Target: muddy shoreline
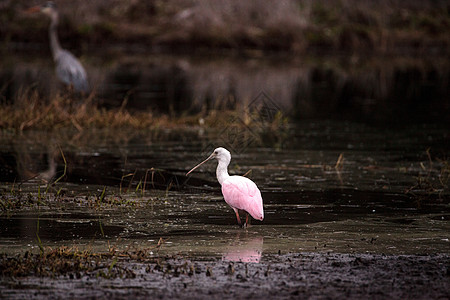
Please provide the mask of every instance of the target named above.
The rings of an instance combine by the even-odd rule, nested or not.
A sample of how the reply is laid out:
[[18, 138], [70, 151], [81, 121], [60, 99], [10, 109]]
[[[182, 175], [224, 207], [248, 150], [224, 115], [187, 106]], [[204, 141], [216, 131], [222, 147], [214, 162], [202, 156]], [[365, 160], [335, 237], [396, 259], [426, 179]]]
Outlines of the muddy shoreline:
[[[119, 298], [183, 299], [187, 298], [202, 299], [254, 299], [264, 297], [283, 299], [322, 299], [326, 298], [341, 299], [381, 298], [402, 299], [447, 299], [450, 295], [449, 283], [450, 269], [450, 256], [446, 254], [415, 255], [345, 254], [327, 253], [292, 253], [277, 255], [264, 255], [260, 263], [229, 262], [216, 258], [160, 257], [147, 260], [142, 258], [101, 261], [103, 266], [88, 272], [80, 272], [70, 268], [56, 276], [37, 276], [33, 275], [12, 277], [3, 275], [0, 284], [2, 298], [26, 298], [32, 295], [34, 299], [60, 298], [68, 296], [75, 299], [88, 298]], [[3, 257], [1, 260], [2, 274], [5, 270], [5, 262], [17, 259]], [[40, 268], [49, 268], [43, 263]]]

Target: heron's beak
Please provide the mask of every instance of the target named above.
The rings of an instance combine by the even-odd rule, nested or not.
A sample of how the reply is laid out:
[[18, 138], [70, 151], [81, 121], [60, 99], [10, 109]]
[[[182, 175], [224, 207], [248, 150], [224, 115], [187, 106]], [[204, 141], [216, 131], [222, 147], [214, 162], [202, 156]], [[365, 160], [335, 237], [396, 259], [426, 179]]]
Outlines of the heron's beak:
[[215, 157], [214, 153], [212, 153], [207, 159], [197, 165], [193, 168], [187, 173], [186, 172], [186, 176], [190, 174], [193, 171], [206, 162], [211, 159]]
[[26, 10], [24, 11], [27, 13], [34, 13], [39, 12], [41, 11], [41, 7], [39, 6], [36, 6], [29, 8]]

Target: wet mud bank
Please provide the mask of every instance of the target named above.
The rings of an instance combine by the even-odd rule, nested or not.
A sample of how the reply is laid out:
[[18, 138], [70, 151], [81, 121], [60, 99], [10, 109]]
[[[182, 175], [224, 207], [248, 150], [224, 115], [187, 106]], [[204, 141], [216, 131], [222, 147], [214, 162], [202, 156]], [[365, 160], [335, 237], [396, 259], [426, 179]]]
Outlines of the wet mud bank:
[[[141, 251], [130, 255], [120, 255], [101, 260], [92, 256], [87, 259], [72, 260], [59, 256], [28, 255], [1, 258], [0, 264], [2, 275], [0, 282], [2, 298], [20, 298], [32, 295], [34, 299], [59, 298], [69, 296], [76, 299], [87, 298], [126, 298], [131, 297], [157, 299], [210, 299], [239, 298], [254, 299], [264, 297], [283, 299], [329, 298], [338, 299], [384, 298], [409, 299], [445, 299], [449, 297], [450, 258], [449, 254], [419, 255], [347, 254], [325, 253], [305, 253], [264, 255], [260, 263], [243, 263], [208, 257], [189, 259], [182, 257], [146, 257]], [[28, 275], [21, 274], [17, 265], [25, 261], [34, 264], [33, 269]], [[51, 264], [55, 258], [59, 261], [59, 268]], [[16, 272], [14, 277], [10, 270]]]

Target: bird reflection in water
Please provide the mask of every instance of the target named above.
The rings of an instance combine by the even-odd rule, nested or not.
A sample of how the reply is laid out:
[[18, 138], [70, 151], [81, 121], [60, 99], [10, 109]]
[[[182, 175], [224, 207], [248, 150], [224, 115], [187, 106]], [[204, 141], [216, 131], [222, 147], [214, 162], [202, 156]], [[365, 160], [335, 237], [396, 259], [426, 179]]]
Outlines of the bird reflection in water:
[[57, 171], [57, 159], [61, 156], [59, 149], [54, 146], [43, 146], [42, 148], [36, 145], [31, 152], [29, 143], [22, 143], [18, 142], [15, 146], [15, 151], [16, 169], [19, 181], [36, 181], [42, 183], [48, 183], [52, 181], [56, 175]]
[[249, 237], [247, 235], [241, 238], [239, 233], [235, 240], [228, 245], [223, 253], [222, 258], [223, 261], [227, 261], [249, 263], [259, 263], [262, 255], [263, 243], [263, 237], [259, 236]]

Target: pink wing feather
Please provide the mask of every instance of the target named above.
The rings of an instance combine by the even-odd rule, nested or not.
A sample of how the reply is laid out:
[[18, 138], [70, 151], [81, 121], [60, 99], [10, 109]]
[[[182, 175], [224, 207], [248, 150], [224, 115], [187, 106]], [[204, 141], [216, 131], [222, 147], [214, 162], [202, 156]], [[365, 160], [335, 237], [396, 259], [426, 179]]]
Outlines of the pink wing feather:
[[231, 207], [248, 212], [254, 219], [261, 220], [264, 218], [263, 205], [261, 194], [258, 188], [254, 182], [249, 179], [245, 177], [239, 176], [231, 176], [222, 183], [222, 192], [225, 200]]

